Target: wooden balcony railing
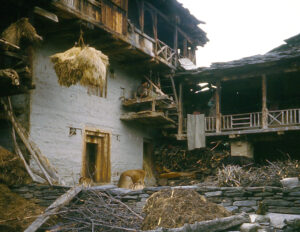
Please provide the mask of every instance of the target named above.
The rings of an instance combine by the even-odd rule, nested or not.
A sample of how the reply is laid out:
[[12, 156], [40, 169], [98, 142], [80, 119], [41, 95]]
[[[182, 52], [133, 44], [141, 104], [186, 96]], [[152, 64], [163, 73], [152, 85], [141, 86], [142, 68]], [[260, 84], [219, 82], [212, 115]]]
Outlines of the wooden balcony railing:
[[300, 109], [290, 109], [286, 110], [270, 111], [268, 113], [268, 126], [271, 127], [284, 126], [291, 125], [295, 125], [300, 124]]
[[221, 116], [221, 130], [240, 130], [244, 129], [257, 128], [261, 127], [261, 123], [262, 113], [260, 112], [256, 112], [254, 113], [247, 113], [243, 114], [227, 115]]
[[163, 42], [158, 39], [157, 40], [155, 46], [155, 52], [156, 56], [163, 58], [166, 61], [173, 66], [176, 66], [176, 63], [177, 55], [174, 49], [171, 48]]
[[[255, 113], [250, 113], [227, 115], [222, 115], [221, 117], [220, 134], [225, 133], [237, 131], [243, 131], [256, 130], [259, 132], [260, 129], [263, 130], [262, 125], [262, 112], [253, 112]], [[286, 109], [284, 110], [268, 111], [267, 116], [267, 128], [264, 128], [267, 132], [268, 130], [273, 131], [277, 128], [281, 128], [283, 127], [288, 129], [290, 127], [296, 128], [296, 127], [300, 129], [299, 124], [300, 126], [300, 109]], [[205, 117], [205, 131], [208, 133], [216, 133], [216, 117]]]

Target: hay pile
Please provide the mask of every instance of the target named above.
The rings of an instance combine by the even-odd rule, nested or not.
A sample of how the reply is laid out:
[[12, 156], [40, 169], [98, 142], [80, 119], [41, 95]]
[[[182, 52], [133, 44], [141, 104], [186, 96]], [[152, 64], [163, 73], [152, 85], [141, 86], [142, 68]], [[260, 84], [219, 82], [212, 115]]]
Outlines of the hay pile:
[[253, 186], [281, 186], [280, 180], [284, 178], [291, 177], [300, 177], [300, 161], [294, 160], [286, 160], [284, 161], [268, 162], [268, 165], [257, 167], [243, 167], [235, 165], [228, 165], [223, 167], [219, 169], [217, 175], [219, 186], [226, 186], [235, 187], [240, 186], [244, 187]]
[[38, 35], [35, 29], [29, 22], [28, 18], [22, 18], [20, 19], [14, 23], [13, 23], [6, 29], [2, 32], [1, 37], [2, 38], [11, 43], [18, 46], [23, 42], [35, 43], [41, 41], [42, 37]]
[[166, 189], [155, 193], [148, 199], [146, 204], [143, 210], [146, 216], [143, 222], [142, 229], [145, 230], [152, 230], [159, 227], [168, 228], [175, 228], [183, 226], [186, 223], [192, 224], [196, 222], [215, 219], [215, 218], [226, 217], [232, 215], [225, 208], [214, 203], [208, 202], [204, 197], [199, 194], [194, 190], [184, 189]]
[[13, 232], [20, 231], [24, 231], [36, 218], [38, 216], [43, 212], [44, 208], [35, 204], [31, 201], [29, 201], [21, 197], [17, 194], [12, 192], [6, 185], [0, 184], [0, 193], [1, 191], [0, 198], [0, 231]]
[[17, 155], [12, 153], [0, 146], [0, 183], [7, 184], [5, 185], [11, 186], [17, 184], [28, 184], [32, 182], [31, 178], [27, 172], [22, 161]]
[[108, 57], [101, 52], [91, 47], [74, 47], [62, 53], [58, 53], [50, 57], [52, 62], [54, 63], [54, 68], [58, 77], [58, 81], [60, 85], [68, 87], [78, 83], [79, 81], [81, 85], [88, 86], [96, 86], [100, 87], [101, 92], [106, 83], [106, 72], [108, 64], [109, 64]]

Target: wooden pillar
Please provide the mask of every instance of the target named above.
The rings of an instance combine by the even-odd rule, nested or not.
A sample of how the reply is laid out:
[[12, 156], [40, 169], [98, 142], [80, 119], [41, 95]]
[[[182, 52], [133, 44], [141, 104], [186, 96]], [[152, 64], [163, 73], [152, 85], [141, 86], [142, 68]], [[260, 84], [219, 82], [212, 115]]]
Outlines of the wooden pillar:
[[221, 87], [221, 82], [219, 81], [218, 80], [216, 84], [217, 88], [215, 92], [216, 108], [216, 131], [217, 133], [221, 132], [221, 120], [220, 103]]
[[179, 97], [178, 102], [179, 100], [178, 105], [178, 137], [181, 139], [183, 128], [183, 117], [182, 112], [183, 114], [182, 109], [182, 83], [180, 83], [179, 86]]
[[188, 39], [184, 38], [183, 43], [183, 56], [186, 57], [187, 57], [187, 40]]
[[123, 22], [122, 22], [123, 24], [122, 31], [125, 36], [127, 34], [128, 24], [127, 20], [128, 18], [128, 0], [123, 0], [122, 3], [122, 7], [126, 12], [125, 16], [124, 14], [123, 17]]
[[153, 27], [153, 33], [155, 41], [157, 41], [158, 37], [157, 28], [157, 13], [156, 12], [152, 12]]
[[268, 127], [268, 121], [267, 123], [268, 119], [268, 115], [267, 102], [267, 90], [266, 75], [264, 75], [266, 74], [262, 75], [262, 128], [264, 129]]
[[141, 32], [144, 32], [144, 2], [145, 1], [141, 0], [139, 7], [139, 20], [140, 28]]
[[177, 26], [175, 26], [174, 31], [174, 40], [173, 44], [174, 42], [175, 57], [175, 67], [177, 66], [177, 62], [178, 56], [177, 57], [178, 49], [178, 30]]

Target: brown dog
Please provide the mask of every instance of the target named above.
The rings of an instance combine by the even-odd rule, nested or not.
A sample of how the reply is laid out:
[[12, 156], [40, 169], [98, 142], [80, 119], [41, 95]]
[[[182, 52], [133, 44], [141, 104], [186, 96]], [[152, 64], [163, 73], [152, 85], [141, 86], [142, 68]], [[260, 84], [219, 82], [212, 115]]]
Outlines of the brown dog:
[[138, 169], [140, 170], [128, 170], [122, 173], [119, 180], [118, 185], [119, 188], [136, 189], [134, 190], [141, 189], [145, 186], [144, 185], [145, 172], [146, 171]]

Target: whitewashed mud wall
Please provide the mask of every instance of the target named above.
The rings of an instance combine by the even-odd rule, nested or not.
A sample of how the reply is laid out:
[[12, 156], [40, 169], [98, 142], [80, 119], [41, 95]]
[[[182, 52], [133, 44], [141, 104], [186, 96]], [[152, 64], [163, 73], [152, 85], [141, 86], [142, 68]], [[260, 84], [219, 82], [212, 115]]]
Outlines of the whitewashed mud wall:
[[122, 87], [126, 90], [126, 95], [129, 95], [131, 91], [136, 89], [141, 80], [138, 78], [124, 73], [116, 67], [114, 78], [108, 78], [107, 98], [103, 98], [87, 94], [87, 88], [79, 85], [69, 87], [69, 88], [59, 86], [56, 75], [49, 57], [55, 53], [64, 51], [70, 47], [55, 48], [56, 44], [44, 45], [36, 51], [34, 63], [34, 74], [36, 89], [32, 91], [31, 98], [30, 133], [31, 137], [37, 144], [42, 151], [56, 168], [58, 172], [69, 185], [77, 183], [80, 176], [82, 161], [82, 154], [83, 140], [81, 130], [77, 130], [75, 136], [69, 136], [69, 127], [79, 128], [83, 129], [87, 126], [97, 128], [111, 133], [111, 165], [112, 181], [116, 182], [121, 172], [128, 169], [135, 169], [142, 168], [143, 158], [143, 138], [150, 138], [150, 133], [142, 126], [123, 123], [119, 118], [123, 111], [121, 105]]

